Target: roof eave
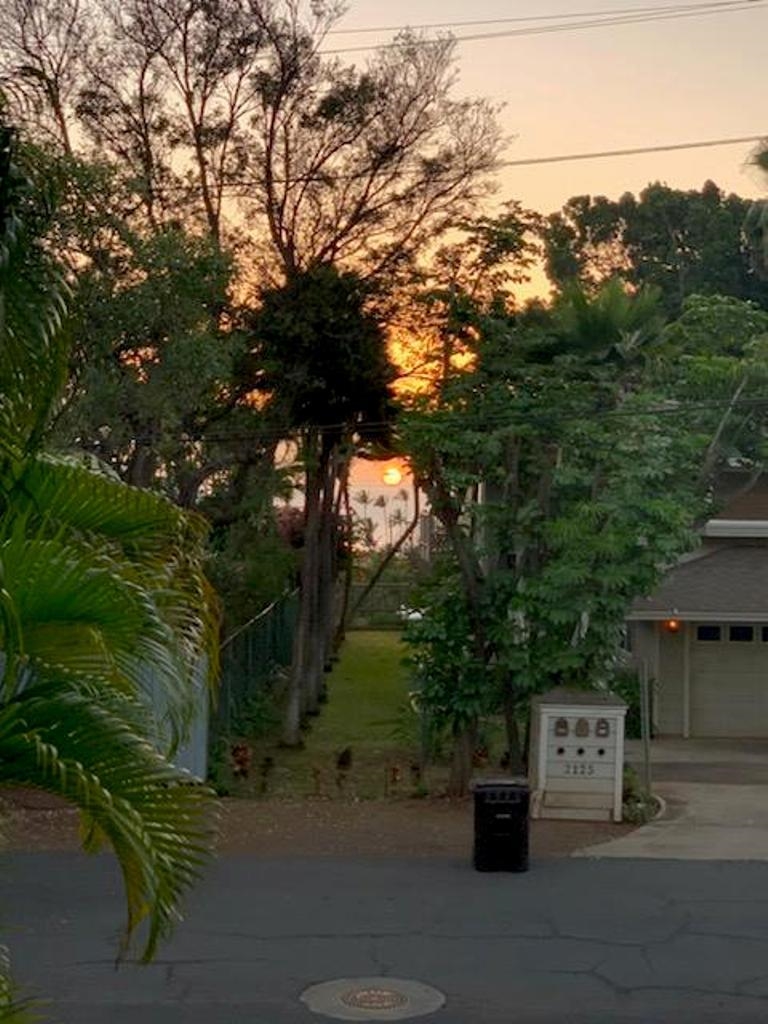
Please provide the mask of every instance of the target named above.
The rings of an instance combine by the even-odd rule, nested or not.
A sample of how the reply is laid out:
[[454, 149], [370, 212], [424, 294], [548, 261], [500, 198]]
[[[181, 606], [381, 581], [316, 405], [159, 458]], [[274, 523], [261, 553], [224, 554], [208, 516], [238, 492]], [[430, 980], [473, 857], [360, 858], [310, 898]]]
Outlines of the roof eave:
[[757, 612], [753, 611], [711, 611], [681, 610], [677, 608], [670, 608], [665, 610], [632, 610], [626, 617], [629, 622], [639, 621], [660, 622], [675, 619], [683, 622], [718, 623], [759, 623], [768, 622], [768, 611]]

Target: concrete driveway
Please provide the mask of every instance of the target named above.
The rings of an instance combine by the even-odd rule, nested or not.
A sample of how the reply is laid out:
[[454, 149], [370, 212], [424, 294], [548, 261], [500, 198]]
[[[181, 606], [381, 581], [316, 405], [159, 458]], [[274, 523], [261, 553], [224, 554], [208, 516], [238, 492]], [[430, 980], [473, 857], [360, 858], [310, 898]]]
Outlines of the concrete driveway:
[[[655, 740], [652, 746], [652, 789], [665, 801], [663, 811], [656, 820], [620, 839], [579, 850], [577, 856], [605, 857], [671, 858], [675, 859], [768, 861], [768, 740]], [[639, 742], [630, 741], [627, 746], [627, 760], [637, 767], [641, 764], [642, 754]]]

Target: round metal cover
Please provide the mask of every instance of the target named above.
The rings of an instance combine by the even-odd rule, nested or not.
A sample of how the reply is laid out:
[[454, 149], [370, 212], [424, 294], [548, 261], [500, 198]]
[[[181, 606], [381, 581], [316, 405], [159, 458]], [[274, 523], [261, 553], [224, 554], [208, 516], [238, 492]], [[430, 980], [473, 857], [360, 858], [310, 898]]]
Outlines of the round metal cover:
[[312, 986], [302, 993], [301, 999], [312, 1012], [342, 1020], [370, 1020], [389, 1021], [402, 1020], [432, 1013], [439, 1009], [445, 1002], [444, 996], [438, 990], [414, 980], [384, 977], [339, 979]]
[[408, 1005], [408, 998], [402, 993], [389, 988], [370, 987], [368, 988], [354, 988], [341, 996], [342, 1002], [348, 1006], [366, 1010], [389, 1010]]

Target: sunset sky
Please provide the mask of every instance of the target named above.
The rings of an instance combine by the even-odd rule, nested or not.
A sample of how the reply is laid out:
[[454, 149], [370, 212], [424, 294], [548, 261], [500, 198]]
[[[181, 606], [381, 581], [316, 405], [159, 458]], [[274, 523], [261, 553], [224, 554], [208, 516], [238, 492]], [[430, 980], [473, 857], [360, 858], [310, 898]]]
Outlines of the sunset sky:
[[[463, 42], [457, 45], [458, 94], [487, 97], [506, 106], [500, 118], [510, 140], [505, 156], [511, 160], [768, 133], [765, 96], [765, 41], [768, 36], [768, 4], [763, 0], [743, 0], [725, 14], [721, 3], [716, 13], [643, 23]], [[541, 212], [552, 212], [573, 194], [596, 193], [611, 196], [642, 189], [651, 180], [661, 180], [674, 187], [699, 188], [708, 177], [726, 189], [750, 197], [768, 191], [768, 186], [747, 163], [749, 144], [705, 149], [505, 169], [499, 199], [514, 198]], [[570, 22], [585, 11], [621, 15], [640, 8], [694, 7], [697, 0], [548, 0], [391, 0], [351, 0], [341, 28], [550, 15], [567, 15]], [[343, 47], [386, 42], [392, 32], [369, 34], [337, 34], [329, 37], [328, 46]], [[515, 30], [536, 24], [554, 26], [554, 21], [453, 28], [453, 34]], [[366, 54], [347, 54], [348, 58], [363, 62]]]
[[[654, 22], [463, 42], [457, 46], [458, 95], [487, 97], [505, 105], [500, 121], [510, 140], [504, 157], [510, 160], [768, 134], [764, 79], [765, 41], [768, 36], [768, 2], [747, 0], [728, 11]], [[768, 195], [768, 181], [747, 164], [751, 144], [510, 168], [503, 170], [498, 200], [517, 199], [529, 208], [550, 213], [575, 194], [603, 194], [613, 198], [658, 180], [678, 188], [699, 188], [708, 179], [743, 196]], [[352, 0], [340, 27], [389, 26], [465, 20], [554, 15], [570, 15], [601, 11], [619, 16], [638, 8], [670, 8], [675, 0], [511, 0], [391, 0], [385, 6], [377, 0]], [[381, 485], [382, 465], [367, 463], [357, 468], [354, 485], [391, 496], [393, 489]], [[329, 37], [328, 46], [343, 47], [386, 42], [392, 32], [370, 34], [337, 34]], [[451, 29], [454, 34], [501, 31], [526, 27], [524, 22]], [[365, 53], [349, 53], [347, 59], [364, 62]], [[681, 0], [677, 7], [694, 6], [697, 0]]]

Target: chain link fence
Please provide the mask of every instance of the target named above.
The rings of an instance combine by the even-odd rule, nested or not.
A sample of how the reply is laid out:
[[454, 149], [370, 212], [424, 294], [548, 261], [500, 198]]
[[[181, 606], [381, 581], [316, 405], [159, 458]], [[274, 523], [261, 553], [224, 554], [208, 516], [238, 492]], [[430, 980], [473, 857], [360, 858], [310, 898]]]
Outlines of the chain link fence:
[[221, 672], [218, 704], [212, 723], [212, 734], [229, 735], [236, 730], [250, 702], [263, 698], [272, 690], [281, 672], [290, 665], [294, 634], [298, 611], [298, 591], [293, 591], [284, 595], [224, 640], [221, 649]]

